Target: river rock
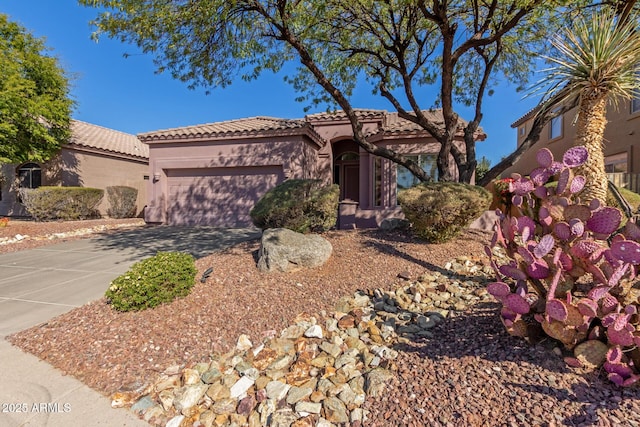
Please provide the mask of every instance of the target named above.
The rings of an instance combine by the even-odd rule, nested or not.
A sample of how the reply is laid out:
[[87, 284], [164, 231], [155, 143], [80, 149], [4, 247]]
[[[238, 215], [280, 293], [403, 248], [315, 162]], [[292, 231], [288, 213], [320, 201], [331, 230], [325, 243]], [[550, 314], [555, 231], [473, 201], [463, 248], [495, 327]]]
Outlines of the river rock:
[[332, 246], [327, 240], [318, 235], [312, 234], [306, 235], [282, 228], [264, 230], [261, 241], [261, 245], [259, 250], [258, 269], [262, 271], [269, 272], [277, 271], [284, 272], [291, 271], [302, 268], [316, 267], [324, 264], [330, 258], [332, 251]]
[[205, 394], [210, 386], [207, 385], [195, 385], [191, 386], [182, 387], [181, 391], [177, 392], [175, 398], [174, 405], [179, 412], [186, 408], [189, 408], [196, 405], [199, 401]]

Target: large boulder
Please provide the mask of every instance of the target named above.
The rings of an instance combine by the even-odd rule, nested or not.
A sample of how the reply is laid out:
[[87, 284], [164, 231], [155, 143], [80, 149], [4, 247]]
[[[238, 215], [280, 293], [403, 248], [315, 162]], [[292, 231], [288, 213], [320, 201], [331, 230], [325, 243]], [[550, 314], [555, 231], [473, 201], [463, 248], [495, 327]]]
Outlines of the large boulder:
[[318, 235], [312, 234], [305, 235], [285, 228], [275, 228], [264, 230], [262, 238], [259, 253], [258, 268], [262, 271], [272, 272], [274, 271], [287, 272], [302, 268], [315, 267], [322, 265], [328, 260], [332, 252], [332, 246], [327, 240]]

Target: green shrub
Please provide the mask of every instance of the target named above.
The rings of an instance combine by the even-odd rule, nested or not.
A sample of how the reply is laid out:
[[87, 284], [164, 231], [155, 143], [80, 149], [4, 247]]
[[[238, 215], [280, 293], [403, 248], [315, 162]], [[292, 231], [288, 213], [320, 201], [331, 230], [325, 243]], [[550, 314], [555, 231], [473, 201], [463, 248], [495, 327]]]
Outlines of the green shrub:
[[160, 304], [173, 301], [174, 299], [188, 295], [195, 282], [196, 268], [194, 259], [190, 254], [177, 252], [158, 252], [155, 256], [136, 263], [123, 275], [112, 281], [105, 295], [112, 306], [118, 311], [133, 311], [156, 307]]
[[125, 186], [110, 186], [106, 188], [108, 202], [110, 206], [107, 212], [111, 218], [128, 218], [135, 217], [137, 208], [137, 199], [138, 191], [136, 188]]
[[21, 189], [20, 192], [21, 201], [30, 215], [36, 220], [40, 221], [55, 220], [75, 220], [99, 217], [98, 207], [104, 195], [104, 190], [95, 188], [77, 187], [40, 187], [36, 189]]
[[488, 209], [492, 196], [488, 191], [481, 187], [458, 183], [425, 183], [401, 191], [398, 195], [398, 200], [405, 216], [412, 225], [413, 232], [418, 236], [434, 243], [443, 243], [455, 237], [475, 219]]
[[312, 180], [292, 179], [286, 181], [270, 190], [259, 200], [251, 211], [250, 215], [255, 225], [263, 230], [269, 228], [287, 228], [300, 233], [325, 231], [335, 226], [337, 220], [339, 193], [338, 185], [323, 186], [321, 180]]

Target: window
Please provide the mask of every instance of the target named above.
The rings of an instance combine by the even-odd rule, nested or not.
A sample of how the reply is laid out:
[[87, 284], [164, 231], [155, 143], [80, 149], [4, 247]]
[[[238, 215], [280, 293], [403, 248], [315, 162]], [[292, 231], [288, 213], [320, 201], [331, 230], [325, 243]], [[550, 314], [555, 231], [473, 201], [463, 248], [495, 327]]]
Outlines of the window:
[[634, 96], [631, 101], [631, 113], [636, 113], [640, 112], [640, 96]]
[[526, 130], [526, 126], [524, 125], [520, 127], [519, 126], [518, 133], [520, 137], [521, 137], [525, 136]]
[[621, 153], [613, 155], [609, 156], [606, 156], [604, 160], [605, 164], [605, 173], [624, 173], [628, 172], [627, 163], [627, 153]]
[[[562, 128], [563, 124], [562, 115], [559, 115], [551, 120], [550, 125], [550, 133], [549, 138], [552, 139], [558, 138], [562, 136]], [[555, 111], [553, 112], [557, 111], [559, 110], [553, 110]]]
[[376, 156], [373, 163], [374, 169], [373, 180], [374, 178], [373, 189], [374, 195], [373, 193], [374, 206], [382, 206], [382, 158]]
[[[433, 180], [437, 180], [437, 171], [436, 154], [420, 154], [418, 155], [414, 155], [404, 156], [407, 158], [415, 161]], [[399, 191], [417, 185], [419, 181], [409, 170], [399, 164], [397, 167], [397, 190]]]
[[40, 166], [34, 163], [28, 163], [21, 166], [18, 170], [18, 175], [20, 188], [28, 188], [32, 189], [37, 188], [41, 186], [41, 170]]

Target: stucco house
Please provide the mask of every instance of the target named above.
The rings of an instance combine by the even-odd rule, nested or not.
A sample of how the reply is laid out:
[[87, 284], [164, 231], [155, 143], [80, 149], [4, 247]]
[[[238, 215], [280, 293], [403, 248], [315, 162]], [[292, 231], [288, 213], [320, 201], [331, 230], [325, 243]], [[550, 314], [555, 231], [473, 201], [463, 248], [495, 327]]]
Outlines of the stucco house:
[[[19, 188], [36, 188], [40, 186], [79, 186], [105, 189], [109, 186], [122, 185], [133, 187], [138, 190], [137, 210], [141, 214], [146, 202], [146, 179], [148, 179], [148, 146], [140, 142], [136, 136], [80, 121], [74, 119], [71, 124], [71, 137], [68, 143], [62, 145], [60, 152], [52, 160], [42, 163], [5, 164], [1, 167], [5, 182], [0, 188], [0, 216], [24, 216], [28, 214], [19, 202]], [[100, 207], [101, 214], [106, 215], [108, 207], [106, 192]]]
[[[179, 225], [211, 225], [223, 227], [250, 226], [249, 212], [257, 200], [268, 190], [284, 180], [294, 178], [315, 178], [340, 185], [339, 228], [376, 227], [383, 219], [402, 216], [396, 197], [399, 189], [413, 185], [416, 181], [409, 172], [386, 159], [370, 155], [358, 146], [354, 140], [349, 121], [343, 112], [306, 115], [303, 119], [284, 119], [268, 117], [256, 117], [156, 131], [138, 135], [139, 140], [149, 145], [149, 165], [148, 200], [145, 216], [146, 222]], [[357, 110], [364, 132], [371, 142], [413, 157], [436, 179], [436, 158], [440, 144], [420, 127], [385, 110]], [[441, 111], [427, 111], [434, 121], [442, 123]], [[455, 143], [464, 148], [461, 128]], [[487, 138], [480, 130], [476, 136], [478, 141]]]
[[[626, 187], [636, 192], [640, 191], [640, 125], [640, 98], [620, 102], [617, 110], [609, 104], [607, 115], [608, 124], [605, 129], [604, 140], [605, 168], [609, 175], [609, 179], [618, 185]], [[520, 160], [502, 174], [505, 178], [514, 172], [526, 174], [536, 167], [535, 153], [541, 148], [545, 147], [552, 151], [557, 159], [569, 148], [574, 144], [576, 133], [575, 118], [578, 110], [574, 109], [561, 116], [557, 117], [545, 126], [540, 135], [540, 140], [531, 148], [524, 153]], [[533, 109], [512, 123], [511, 127], [517, 129], [517, 146], [521, 145], [531, 128], [537, 109]]]

